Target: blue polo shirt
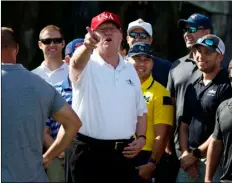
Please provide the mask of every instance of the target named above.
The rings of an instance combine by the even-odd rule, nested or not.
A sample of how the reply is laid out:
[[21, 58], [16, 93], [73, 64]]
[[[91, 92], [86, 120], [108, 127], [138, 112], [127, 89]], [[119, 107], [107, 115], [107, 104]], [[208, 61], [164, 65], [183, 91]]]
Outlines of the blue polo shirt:
[[[55, 89], [59, 92], [69, 105], [73, 104], [72, 103], [72, 89], [69, 83], [68, 77], [67, 79], [63, 80], [65, 81], [60, 82], [55, 85], [54, 84]], [[49, 128], [50, 130], [50, 134], [54, 140], [55, 138], [56, 140], [56, 137], [58, 133], [60, 127], [60, 123], [56, 122], [53, 118], [49, 117], [46, 122], [46, 128]]]

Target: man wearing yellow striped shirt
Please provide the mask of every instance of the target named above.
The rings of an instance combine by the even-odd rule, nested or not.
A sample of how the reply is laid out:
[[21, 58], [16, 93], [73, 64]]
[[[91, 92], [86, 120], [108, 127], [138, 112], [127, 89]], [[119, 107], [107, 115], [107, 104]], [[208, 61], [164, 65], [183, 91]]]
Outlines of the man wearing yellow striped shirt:
[[147, 127], [146, 140], [146, 144], [143, 149], [136, 158], [136, 165], [138, 168], [138, 175], [135, 179], [135, 183], [148, 183], [152, 182], [152, 176], [156, 173], [155, 177], [159, 177], [157, 170], [159, 166], [157, 166], [160, 160], [164, 153], [166, 145], [171, 136], [172, 129], [173, 123], [173, 108], [169, 92], [167, 91], [165, 87], [153, 79], [151, 72], [154, 64], [153, 48], [149, 44], [140, 42], [134, 44], [130, 49], [128, 53], [127, 60], [133, 63], [141, 82], [143, 94], [147, 105], [148, 110], [147, 119]]

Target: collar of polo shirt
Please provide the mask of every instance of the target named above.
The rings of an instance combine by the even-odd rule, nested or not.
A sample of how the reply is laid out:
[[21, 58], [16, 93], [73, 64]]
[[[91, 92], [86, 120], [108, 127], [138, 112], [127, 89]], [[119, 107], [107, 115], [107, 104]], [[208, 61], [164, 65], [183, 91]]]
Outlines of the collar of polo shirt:
[[[96, 60], [102, 65], [107, 65], [111, 67], [113, 67], [105, 61], [98, 53], [94, 50], [92, 54], [93, 58], [97, 58], [94, 60]], [[125, 67], [127, 63], [119, 53], [118, 52], [119, 58], [119, 63], [116, 69], [116, 70], [120, 70], [124, 68]]]

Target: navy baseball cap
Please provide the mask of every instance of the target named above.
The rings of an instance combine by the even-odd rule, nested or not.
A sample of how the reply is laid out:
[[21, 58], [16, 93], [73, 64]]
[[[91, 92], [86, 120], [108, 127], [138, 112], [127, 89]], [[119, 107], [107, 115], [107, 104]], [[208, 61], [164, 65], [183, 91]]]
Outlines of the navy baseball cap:
[[76, 48], [82, 45], [84, 41], [84, 39], [75, 39], [73, 40], [66, 45], [65, 52], [65, 58], [67, 56], [71, 57], [73, 54]]
[[138, 55], [146, 55], [152, 58], [154, 58], [154, 55], [153, 50], [150, 44], [141, 42], [136, 42], [138, 43], [133, 44], [131, 48], [129, 49], [127, 57], [132, 57]]
[[186, 20], [187, 19], [180, 19], [178, 22], [178, 28], [182, 29], [185, 28], [186, 24], [187, 24], [194, 27], [200, 27], [200, 26], [204, 28], [204, 29], [208, 29], [212, 30], [213, 28], [211, 20], [207, 16], [200, 14], [196, 13], [192, 15]]

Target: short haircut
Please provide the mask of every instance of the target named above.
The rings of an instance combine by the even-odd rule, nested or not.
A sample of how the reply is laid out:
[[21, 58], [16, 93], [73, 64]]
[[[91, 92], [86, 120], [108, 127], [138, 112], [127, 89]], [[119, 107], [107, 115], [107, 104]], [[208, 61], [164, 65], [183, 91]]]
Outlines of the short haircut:
[[16, 48], [17, 44], [16, 38], [13, 30], [11, 29], [13, 28], [5, 27], [1, 27], [1, 47], [2, 49], [7, 48]]
[[63, 38], [63, 31], [58, 27], [54, 25], [49, 25], [45, 27], [40, 31], [39, 38], [39, 40], [43, 39], [41, 37], [43, 33], [43, 32], [48, 31], [56, 31], [60, 33], [62, 38]]

